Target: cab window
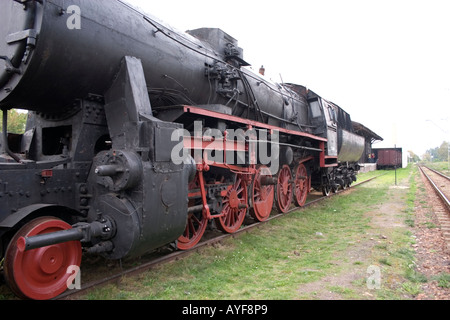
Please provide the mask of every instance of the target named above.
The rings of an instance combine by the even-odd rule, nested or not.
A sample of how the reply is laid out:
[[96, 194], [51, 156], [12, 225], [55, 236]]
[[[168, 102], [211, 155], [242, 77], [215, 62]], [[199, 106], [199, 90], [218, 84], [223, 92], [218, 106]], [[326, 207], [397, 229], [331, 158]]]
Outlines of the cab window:
[[328, 106], [329, 116], [331, 121], [335, 124], [337, 121], [336, 113], [334, 108], [332, 106]]
[[310, 101], [311, 114], [312, 118], [317, 118], [321, 116], [322, 116], [322, 114], [320, 104], [318, 100], [313, 100], [315, 101]]

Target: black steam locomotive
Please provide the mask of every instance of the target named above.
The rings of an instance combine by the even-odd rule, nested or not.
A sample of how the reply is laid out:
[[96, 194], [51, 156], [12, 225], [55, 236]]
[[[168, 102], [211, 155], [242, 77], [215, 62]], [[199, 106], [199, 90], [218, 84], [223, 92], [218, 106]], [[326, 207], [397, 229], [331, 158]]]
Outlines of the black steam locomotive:
[[[200, 241], [208, 223], [230, 234], [240, 228], [247, 214], [259, 221], [267, 220], [274, 206], [280, 212], [287, 212], [293, 204], [303, 206], [312, 187], [327, 194], [350, 185], [356, 178], [358, 163], [364, 149], [364, 139], [354, 134], [350, 116], [339, 107], [300, 85], [273, 83], [250, 70], [236, 39], [219, 29], [201, 29], [179, 32], [117, 0], [56, 0], [2, 0], [0, 7], [0, 107], [3, 112], [3, 130], [0, 139], [0, 249], [5, 279], [14, 292], [23, 298], [50, 299], [65, 291], [74, 266], [79, 268], [83, 252], [98, 254], [111, 259], [134, 257], [171, 243], [183, 250], [192, 248]], [[8, 111], [13, 108], [29, 110], [26, 132], [21, 136], [7, 133]]]

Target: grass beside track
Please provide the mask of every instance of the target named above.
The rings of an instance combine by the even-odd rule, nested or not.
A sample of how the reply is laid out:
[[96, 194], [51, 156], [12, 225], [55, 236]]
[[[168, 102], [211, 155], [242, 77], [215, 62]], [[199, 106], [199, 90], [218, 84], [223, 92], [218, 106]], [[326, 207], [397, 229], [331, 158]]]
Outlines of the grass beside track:
[[449, 162], [435, 162], [433, 163], [423, 163], [427, 166], [438, 171], [439, 171], [448, 176], [450, 176], [450, 173]]
[[[411, 229], [414, 224], [414, 203], [416, 191], [415, 178], [418, 172], [414, 167], [397, 170], [398, 183], [406, 188], [392, 188], [395, 181], [393, 171], [389, 171], [378, 179], [338, 196], [265, 224], [257, 229], [203, 250], [188, 257], [153, 269], [137, 277], [123, 278], [119, 284], [97, 289], [85, 297], [86, 299], [181, 300], [193, 299], [200, 300], [287, 299], [323, 299], [318, 292], [324, 289], [340, 299], [411, 299], [417, 292], [421, 279], [414, 271], [414, 250], [410, 247], [414, 242]], [[390, 225], [374, 224], [374, 220], [383, 215], [383, 206], [390, 201], [400, 202], [400, 224], [394, 228]], [[381, 270], [381, 289], [369, 291], [366, 280], [369, 275], [366, 270], [374, 265]], [[343, 285], [338, 281], [332, 281], [333, 277], [345, 274], [355, 274], [350, 284]], [[366, 179], [381, 172], [360, 175], [359, 179]], [[318, 290], [309, 288], [318, 283]]]

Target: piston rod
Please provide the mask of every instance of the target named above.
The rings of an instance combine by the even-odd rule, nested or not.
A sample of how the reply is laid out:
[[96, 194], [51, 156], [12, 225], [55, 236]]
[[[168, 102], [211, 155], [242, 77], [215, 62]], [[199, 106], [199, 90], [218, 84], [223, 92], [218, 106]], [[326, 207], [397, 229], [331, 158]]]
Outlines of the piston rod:
[[90, 223], [83, 223], [75, 225], [72, 229], [65, 230], [49, 233], [28, 237], [20, 237], [17, 241], [17, 247], [22, 252], [72, 241], [90, 242], [92, 239], [97, 238], [103, 240], [107, 240], [112, 238], [115, 232], [113, 225], [109, 220], [106, 219], [102, 222], [97, 221]]
[[18, 249], [22, 252], [44, 247], [61, 243], [73, 241], [81, 241], [84, 237], [84, 233], [79, 228], [72, 229], [66, 230], [50, 233], [29, 237], [20, 237], [17, 242]]

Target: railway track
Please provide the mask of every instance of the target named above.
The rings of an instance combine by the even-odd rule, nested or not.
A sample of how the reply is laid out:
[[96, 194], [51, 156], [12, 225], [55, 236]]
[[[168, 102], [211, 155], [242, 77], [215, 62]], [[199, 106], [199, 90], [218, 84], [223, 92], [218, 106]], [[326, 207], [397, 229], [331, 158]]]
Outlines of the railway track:
[[[252, 229], [260, 227], [272, 220], [281, 218], [287, 214], [301, 210], [330, 197], [348, 191], [348, 189], [333, 193], [328, 197], [312, 194], [305, 205], [306, 206], [293, 208], [284, 214], [274, 214], [267, 220], [263, 222], [252, 223], [243, 227], [233, 234], [206, 235], [207, 240], [202, 241], [191, 250], [183, 251], [171, 251], [169, 247], [164, 254], [162, 253], [136, 267], [127, 268], [110, 276], [97, 280], [90, 281], [82, 284], [81, 289], [71, 290], [68, 291], [56, 298], [58, 300], [73, 300], [87, 294], [89, 290], [109, 284], [116, 283], [124, 277], [137, 275], [157, 266], [167, 263], [171, 261], [178, 260], [197, 252], [206, 247], [214, 245], [231, 237], [236, 237], [240, 235], [251, 231]], [[358, 186], [369, 182], [379, 177], [377, 176], [353, 185], [351, 189]]]
[[423, 166], [419, 166], [420, 170], [429, 186], [433, 189], [434, 193], [435, 193], [436, 201], [433, 201], [433, 207], [435, 212], [437, 216], [445, 239], [447, 244], [447, 249], [450, 250], [450, 182], [450, 177], [430, 168]]

